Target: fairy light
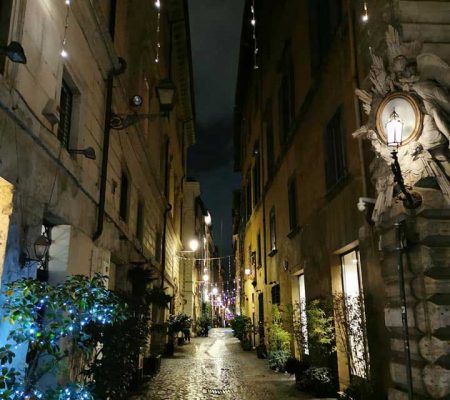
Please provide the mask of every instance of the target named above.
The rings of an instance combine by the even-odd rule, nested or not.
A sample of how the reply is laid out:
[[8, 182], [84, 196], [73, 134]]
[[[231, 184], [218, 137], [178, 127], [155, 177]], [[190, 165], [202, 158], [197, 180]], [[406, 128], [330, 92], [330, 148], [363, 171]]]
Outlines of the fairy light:
[[362, 21], [365, 22], [367, 22], [369, 18], [368, 11], [367, 3], [365, 0], [363, 7]]
[[159, 58], [161, 43], [160, 43], [161, 13], [161, 2], [160, 0], [156, 0], [154, 4], [156, 9], [157, 9], [157, 16], [156, 37], [156, 52], [155, 63], [159, 63]]
[[62, 43], [62, 48], [60, 54], [62, 58], [67, 58], [69, 55], [67, 51], [67, 34], [69, 26], [70, 10], [70, 8], [71, 0], [65, 0], [66, 8], [66, 13], [64, 29], [64, 33]]
[[255, 5], [255, 0], [253, 0], [253, 2], [251, 6], [251, 11], [252, 17], [250, 23], [251, 23], [253, 32], [252, 31], [252, 36], [254, 44], [254, 68], [255, 70], [259, 68], [258, 63], [258, 51], [259, 51], [257, 43], [256, 30], [256, 26]]

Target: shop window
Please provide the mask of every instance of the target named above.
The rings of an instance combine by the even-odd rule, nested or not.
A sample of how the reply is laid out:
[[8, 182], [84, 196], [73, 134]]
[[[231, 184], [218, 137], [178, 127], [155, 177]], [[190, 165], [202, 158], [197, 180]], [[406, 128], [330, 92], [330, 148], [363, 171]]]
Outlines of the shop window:
[[275, 207], [271, 207], [273, 208], [270, 211], [269, 223], [270, 235], [270, 254], [273, 255], [277, 251], [276, 236], [276, 224]]
[[368, 374], [368, 356], [366, 336], [365, 311], [364, 312], [363, 290], [361, 278], [361, 273], [359, 251], [355, 250], [341, 256], [341, 274], [343, 293], [342, 305], [344, 309], [345, 317], [340, 319], [346, 322], [344, 327], [340, 327], [341, 331], [343, 330], [347, 337], [347, 343], [348, 349], [347, 354], [351, 375], [363, 378], [367, 378]]
[[281, 301], [280, 296], [280, 286], [281, 285], [277, 284], [273, 286], [272, 286], [271, 290], [272, 302], [273, 305], [280, 305]]
[[339, 108], [328, 124], [325, 130], [325, 159], [326, 179], [327, 191], [329, 192], [337, 186], [346, 176], [346, 169], [345, 152], [342, 122], [342, 110]]
[[129, 194], [129, 179], [127, 173], [124, 171], [122, 171], [121, 180], [120, 196], [120, 200], [119, 215], [122, 220], [126, 222], [128, 218], [128, 214]]
[[306, 301], [305, 278], [304, 273], [299, 276], [299, 313], [301, 328], [301, 336], [302, 350], [304, 355], [309, 355], [309, 350], [308, 331], [307, 322]]

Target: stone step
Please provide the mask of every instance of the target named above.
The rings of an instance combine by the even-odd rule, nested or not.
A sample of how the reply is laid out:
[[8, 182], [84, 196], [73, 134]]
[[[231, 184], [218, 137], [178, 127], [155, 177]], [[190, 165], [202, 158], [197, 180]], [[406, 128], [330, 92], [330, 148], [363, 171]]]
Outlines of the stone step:
[[400, 22], [404, 23], [408, 22], [415, 23], [450, 24], [450, 2], [440, 1], [400, 1], [399, 4], [399, 15], [398, 15]]

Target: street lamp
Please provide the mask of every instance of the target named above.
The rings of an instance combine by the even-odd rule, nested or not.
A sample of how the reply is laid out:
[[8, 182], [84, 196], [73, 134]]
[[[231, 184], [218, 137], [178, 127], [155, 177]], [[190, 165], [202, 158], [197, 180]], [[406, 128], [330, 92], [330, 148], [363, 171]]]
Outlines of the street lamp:
[[387, 142], [388, 146], [393, 146], [398, 147], [402, 144], [403, 122], [399, 116], [396, 112], [394, 108], [386, 125], [387, 135]]
[[[170, 112], [174, 108], [175, 92], [176, 88], [172, 81], [168, 79], [164, 79], [155, 87], [157, 98], [159, 103], [160, 111], [159, 113], [145, 113], [137, 114], [139, 113], [127, 114], [112, 114], [110, 121], [110, 128], [117, 130], [122, 130], [137, 123], [141, 120], [147, 119], [152, 120], [161, 117], [168, 117]], [[138, 107], [143, 104], [140, 100], [140, 96], [134, 95], [130, 101], [134, 107]]]
[[26, 64], [27, 60], [23, 47], [19, 43], [15, 41], [11, 41], [9, 45], [7, 46], [0, 46], [0, 54], [6, 55], [12, 62], [17, 63]]
[[217, 295], [218, 293], [218, 289], [219, 288], [215, 287], [212, 289], [212, 293], [213, 295]]
[[189, 248], [190, 248], [192, 252], [196, 252], [199, 246], [199, 243], [197, 239], [194, 239], [190, 240], [189, 244]]
[[210, 226], [212, 223], [212, 219], [210, 214], [208, 211], [208, 214], [204, 217], [205, 223], [206, 225]]
[[209, 275], [205, 274], [204, 276], [203, 274], [203, 280], [204, 282], [208, 282], [209, 280]]
[[71, 154], [79, 154], [89, 159], [94, 160], [96, 159], [96, 155], [95, 150], [91, 147], [87, 147], [89, 148], [81, 149], [68, 149], [68, 152]]
[[43, 260], [47, 253], [49, 249], [50, 245], [50, 241], [46, 235], [42, 234], [42, 235], [38, 237], [34, 243], [34, 253], [36, 258], [32, 258], [28, 257], [26, 253], [22, 253], [19, 260], [21, 265], [23, 266], [28, 262], [34, 261], [39, 262]]

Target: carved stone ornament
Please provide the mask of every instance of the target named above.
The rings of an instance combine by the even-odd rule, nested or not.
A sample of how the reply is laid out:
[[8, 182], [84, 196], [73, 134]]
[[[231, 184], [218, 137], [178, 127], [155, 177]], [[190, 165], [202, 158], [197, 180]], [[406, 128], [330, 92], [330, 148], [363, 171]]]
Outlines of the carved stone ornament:
[[393, 148], [387, 145], [386, 123], [394, 111], [402, 120], [402, 144], [397, 148], [398, 158], [405, 184], [409, 187], [417, 186], [430, 187], [430, 182], [441, 190], [446, 201], [450, 206], [450, 165], [449, 161], [450, 121], [450, 66], [434, 54], [421, 53], [421, 44], [417, 42], [402, 43], [396, 30], [391, 25], [386, 33], [387, 54], [385, 60], [372, 53], [372, 65], [370, 73], [371, 87], [370, 91], [357, 89], [356, 94], [363, 104], [364, 111], [368, 116], [368, 122], [352, 134], [356, 138], [365, 138], [370, 140], [376, 156], [370, 167], [371, 172], [378, 194], [372, 218], [377, 223], [381, 217], [392, 205], [394, 197], [394, 181], [391, 170]]

